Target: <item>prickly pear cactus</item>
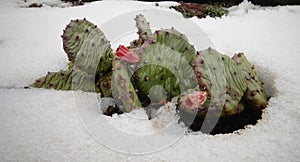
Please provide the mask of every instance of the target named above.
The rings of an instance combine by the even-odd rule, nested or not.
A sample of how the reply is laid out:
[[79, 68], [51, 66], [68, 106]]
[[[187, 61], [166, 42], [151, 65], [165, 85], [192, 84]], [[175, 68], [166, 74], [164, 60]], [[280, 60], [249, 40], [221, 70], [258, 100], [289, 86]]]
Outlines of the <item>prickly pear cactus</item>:
[[121, 110], [125, 112], [128, 112], [133, 109], [140, 108], [142, 107], [141, 103], [131, 82], [129, 76], [128, 69], [124, 64], [122, 60], [116, 59], [115, 59], [113, 63], [112, 85], [112, 90], [113, 96], [116, 100], [117, 105], [119, 105]]
[[67, 26], [62, 36], [63, 40], [63, 47], [70, 61], [78, 68], [89, 73], [94, 73], [95, 75], [97, 69], [97, 73], [106, 73], [111, 71], [112, 64], [112, 60], [114, 55], [110, 46], [110, 42], [106, 38], [104, 34], [97, 26], [90, 22], [85, 19], [81, 20], [76, 20], [70, 22]]
[[[196, 79], [191, 65], [194, 59], [196, 53], [194, 47], [190, 45], [187, 39], [184, 35], [173, 29], [164, 29], [157, 31], [153, 34], [152, 33], [149, 24], [142, 15], [139, 15], [135, 18], [140, 38], [139, 42], [144, 42], [139, 46], [135, 46], [132, 50], [137, 53], [141, 60], [136, 64], [134, 65], [132, 81], [135, 87], [138, 91], [138, 94], [142, 101], [149, 99], [149, 95], [151, 95], [151, 102], [160, 102], [159, 98], [162, 96], [167, 95], [167, 100], [171, 100], [171, 98], [178, 95], [187, 89], [194, 87], [197, 85]], [[161, 86], [165, 91], [153, 91], [154, 94], [149, 94], [150, 89], [154, 86]]]
[[106, 39], [104, 33], [95, 25], [85, 19], [81, 20], [73, 20], [67, 25], [62, 36], [63, 42], [63, 46], [68, 58], [71, 62], [69, 65], [69, 70], [55, 73], [48, 73], [48, 75], [43, 78], [37, 80], [32, 86], [39, 88], [51, 88], [65, 90], [78, 90], [100, 92], [102, 97], [107, 97], [111, 96], [111, 90], [101, 82], [104, 81], [107, 83], [107, 73], [111, 72], [112, 64], [112, 60], [114, 57], [109, 41]]
[[247, 86], [246, 92], [245, 93], [245, 97], [246, 101], [252, 105], [252, 107], [257, 108], [255, 109], [260, 110], [266, 107], [268, 103], [267, 102], [267, 96], [263, 85], [255, 69], [254, 65], [253, 64], [252, 66], [243, 53], [238, 53], [233, 56], [233, 59], [238, 65], [241, 69], [244, 74], [246, 80]]
[[173, 28], [169, 29], [164, 29], [156, 31], [155, 34], [154, 38], [156, 43], [170, 48], [175, 51], [176, 51], [186, 60], [192, 65], [196, 55], [196, 51], [194, 47], [189, 42], [186, 36], [181, 33], [177, 31]]
[[136, 26], [138, 30], [138, 32], [137, 32], [139, 36], [139, 38], [143, 40], [143, 41], [151, 39], [152, 35], [152, 33], [151, 29], [149, 25], [149, 22], [147, 22], [144, 16], [140, 14], [139, 16], [138, 14], [134, 20], [136, 21]]
[[31, 85], [32, 87], [41, 88], [51, 89], [62, 90], [80, 90], [90, 92], [99, 92], [99, 91], [98, 87], [95, 87], [94, 76], [92, 76], [87, 73], [80, 71], [74, 71], [73, 69], [69, 69], [65, 71], [53, 72], [48, 72], [48, 74], [44, 77], [38, 79]]
[[139, 34], [139, 38], [143, 41], [136, 40], [136, 42], [146, 42], [143, 44], [140, 43], [142, 46], [140, 50], [143, 50], [143, 48], [146, 48], [148, 44], [157, 44], [170, 48], [175, 51], [176, 51], [181, 55], [192, 65], [196, 55], [196, 51], [193, 45], [190, 44], [186, 36], [173, 28], [169, 29], [163, 29], [155, 31], [152, 35], [152, 33], [149, 22], [148, 23], [143, 15], [139, 15], [135, 18], [136, 22], [136, 26], [138, 30], [137, 34]]
[[250, 104], [259, 111], [267, 105], [267, 97], [263, 86], [253, 66], [251, 65], [243, 54], [237, 54], [232, 59], [210, 48], [204, 51], [196, 52], [195, 48], [190, 44], [186, 36], [172, 28], [159, 30], [152, 33], [149, 24], [143, 15], [137, 15], [136, 19], [136, 25], [138, 29], [139, 39], [132, 42], [130, 47], [120, 46], [114, 54], [109, 42], [105, 37], [103, 32], [90, 22], [84, 19], [71, 21], [67, 26], [62, 36], [64, 49], [70, 61], [68, 70], [50, 73], [44, 77], [36, 80], [37, 81], [30, 86], [40, 88], [51, 88], [61, 90], [78, 90], [101, 93], [101, 97], [114, 97], [121, 110], [127, 112], [137, 108], [145, 107], [153, 102], [162, 104], [176, 96], [179, 96], [179, 108], [187, 112], [195, 113], [199, 116], [203, 116], [207, 114], [208, 110], [215, 112], [221, 112], [222, 117], [228, 117], [239, 113], [243, 111], [246, 104]]
[[[195, 87], [197, 84], [193, 69], [189, 64], [178, 52], [167, 47], [155, 44], [151, 44], [145, 48], [140, 55], [141, 57], [141, 61], [135, 65], [135, 71], [132, 78], [132, 81], [137, 89], [139, 90], [139, 95], [143, 98], [148, 95], [150, 90], [152, 86], [159, 85], [163, 87], [166, 92], [168, 102], [173, 97], [178, 95], [187, 89]], [[155, 96], [161, 96], [161, 94], [156, 94]]]
[[[239, 104], [243, 96], [246, 89], [246, 84], [244, 74], [239, 68], [237, 64], [231, 59], [227, 56], [221, 54], [215, 50], [210, 48], [208, 49], [197, 53], [197, 56], [195, 60], [195, 71], [197, 78], [200, 90], [208, 92], [208, 96], [206, 101], [203, 105], [198, 108], [198, 115], [202, 115], [206, 114], [208, 109], [215, 111], [222, 111], [222, 116], [230, 116], [238, 113], [242, 111], [243, 106]], [[180, 100], [180, 104], [181, 103], [186, 101]], [[184, 97], [181, 98], [184, 99]]]

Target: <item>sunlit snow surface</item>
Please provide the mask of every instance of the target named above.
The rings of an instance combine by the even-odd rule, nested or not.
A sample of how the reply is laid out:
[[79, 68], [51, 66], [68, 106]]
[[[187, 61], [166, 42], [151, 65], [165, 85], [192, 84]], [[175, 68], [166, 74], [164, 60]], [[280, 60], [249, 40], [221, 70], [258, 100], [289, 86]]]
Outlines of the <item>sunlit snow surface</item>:
[[[210, 136], [199, 133], [187, 133], [182, 125], [170, 122], [177, 119], [173, 112], [174, 105], [169, 104], [168, 111], [162, 110], [158, 118], [148, 121], [145, 112], [138, 110], [119, 116], [108, 117], [101, 115], [98, 105], [100, 99], [94, 94], [90, 93], [36, 89], [22, 89], [37, 78], [45, 75], [47, 71], [56, 71], [65, 69], [67, 65], [67, 58], [63, 51], [61, 37], [62, 31], [71, 19], [81, 18], [85, 17], [92, 22], [100, 26], [114, 18], [135, 10], [157, 9], [172, 13], [179, 20], [184, 20], [181, 15], [166, 8], [175, 2], [161, 3], [160, 7], [155, 7], [154, 3], [136, 2], [112, 1], [97, 2], [78, 7], [66, 8], [50, 8], [51, 4], [58, 6], [68, 6], [57, 1], [49, 1], [41, 8], [24, 8], [27, 4], [20, 0], [8, 1], [0, 0], [0, 7], [0, 136], [0, 161], [18, 160], [35, 161], [132, 161], [242, 161], [297, 161], [300, 157], [299, 127], [300, 89], [299, 79], [300, 47], [300, 6], [285, 6], [270, 8], [263, 8], [244, 2], [238, 6], [232, 7], [229, 15], [220, 19], [209, 18], [203, 19], [191, 18], [190, 21], [198, 25], [207, 35], [217, 50], [230, 56], [238, 52], [243, 52], [256, 67], [265, 83], [269, 95], [273, 96], [270, 100], [269, 105], [264, 111], [262, 119], [254, 126], [249, 126], [245, 129], [229, 134]], [[109, 125], [126, 134], [145, 135], [154, 134], [166, 127], [171, 128], [151, 140], [140, 141], [140, 139], [125, 141], [121, 135], [118, 139], [111, 132], [104, 130], [100, 136], [95, 137], [89, 130], [81, 117], [80, 108], [85, 108], [94, 112], [95, 116], [104, 119]], [[165, 146], [143, 155], [135, 155], [136, 150], [132, 147], [149, 148], [160, 143]], [[175, 136], [179, 132], [179, 137], [173, 143], [157, 140]], [[184, 32], [194, 44], [197, 39], [193, 35], [194, 31]], [[102, 29], [109, 39], [114, 37], [114, 30]], [[114, 42], [126, 44], [135, 37], [130, 37]], [[114, 137], [105, 146], [100, 138]], [[134, 24], [133, 17], [126, 24], [131, 25], [134, 30]], [[125, 144], [114, 150], [121, 142]], [[120, 24], [115, 28], [122, 28], [124, 24]], [[39, 2], [42, 0], [27, 2]]]

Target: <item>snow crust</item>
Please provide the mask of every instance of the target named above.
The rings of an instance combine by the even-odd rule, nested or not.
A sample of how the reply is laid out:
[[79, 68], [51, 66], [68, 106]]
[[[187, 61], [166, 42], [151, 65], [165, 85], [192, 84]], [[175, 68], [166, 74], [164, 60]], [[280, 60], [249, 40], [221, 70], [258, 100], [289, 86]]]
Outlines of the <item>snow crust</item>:
[[[181, 125], [173, 122], [176, 118], [174, 111], [174, 104], [170, 103], [165, 107], [159, 110], [157, 118], [147, 120], [144, 110], [136, 110], [128, 114], [110, 117], [102, 116], [99, 107], [99, 98], [94, 94], [90, 93], [36, 89], [22, 89], [37, 78], [45, 75], [47, 71], [58, 71], [67, 67], [67, 58], [63, 51], [60, 36], [66, 24], [72, 19], [85, 17], [92, 22], [100, 26], [115, 17], [135, 10], [152, 9], [168, 10], [167, 6], [176, 2], [165, 2], [159, 7], [155, 7], [153, 3], [126, 1], [107, 1], [90, 3], [84, 6], [65, 8], [52, 8], [44, 6], [40, 8], [23, 8], [20, 0], [7, 1], [1, 0], [0, 5], [0, 106], [0, 161], [7, 161], [175, 161], [298, 161], [300, 157], [299, 124], [300, 86], [299, 82], [300, 40], [300, 6], [282, 6], [271, 8], [255, 6], [246, 1], [241, 4], [230, 9], [230, 14], [220, 19], [209, 18], [201, 19], [193, 18], [189, 19], [205, 32], [217, 50], [230, 56], [238, 52], [244, 52], [247, 57], [257, 68], [271, 98], [268, 106], [264, 111], [262, 119], [254, 126], [247, 126], [244, 130], [240, 130], [230, 134], [222, 134], [213, 136], [200, 133], [190, 133]], [[110, 127], [96, 130], [99, 136], [94, 136], [89, 128], [95, 128], [97, 123], [93, 119], [102, 120], [117, 129], [119, 134], [110, 134]], [[114, 30], [103, 28], [104, 33], [112, 39]], [[151, 137], [151, 140], [140, 138], [132, 139], [133, 135]], [[178, 20], [185, 20], [181, 15], [171, 10]], [[192, 34], [194, 30], [186, 33], [189, 39], [195, 40]], [[136, 155], [137, 149], [141, 149], [145, 154]], [[166, 147], [156, 148], [159, 143]], [[134, 22], [129, 20], [128, 24], [134, 26]], [[89, 109], [94, 116], [88, 115]], [[98, 123], [101, 127], [108, 124]], [[126, 43], [124, 39], [120, 43]], [[47, 2], [57, 2], [48, 0]]]

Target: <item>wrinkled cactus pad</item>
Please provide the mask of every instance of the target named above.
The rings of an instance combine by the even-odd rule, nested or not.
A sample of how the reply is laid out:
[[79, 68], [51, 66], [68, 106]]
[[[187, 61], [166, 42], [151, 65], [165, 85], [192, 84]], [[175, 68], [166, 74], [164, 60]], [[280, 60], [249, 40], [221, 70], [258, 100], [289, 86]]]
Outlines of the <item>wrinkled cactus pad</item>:
[[261, 82], [259, 77], [255, 69], [254, 65], [250, 64], [246, 57], [243, 53], [238, 53], [233, 56], [233, 60], [241, 67], [242, 71], [244, 74], [246, 79], [247, 87], [245, 94], [245, 98], [247, 101], [249, 103], [255, 108], [259, 110], [260, 110], [266, 107], [267, 105], [267, 96], [262, 82]]

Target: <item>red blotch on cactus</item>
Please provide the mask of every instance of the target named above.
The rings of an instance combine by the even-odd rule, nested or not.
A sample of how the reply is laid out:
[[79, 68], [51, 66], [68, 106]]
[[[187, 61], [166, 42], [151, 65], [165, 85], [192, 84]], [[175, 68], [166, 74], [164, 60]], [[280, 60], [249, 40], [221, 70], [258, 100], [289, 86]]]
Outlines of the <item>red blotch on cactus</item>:
[[194, 92], [187, 95], [184, 100], [184, 104], [183, 102], [185, 108], [191, 110], [196, 110], [201, 106], [203, 105], [206, 100], [207, 96], [207, 92], [205, 91], [194, 91]]
[[135, 63], [140, 61], [140, 58], [136, 55], [138, 54], [136, 54], [124, 46], [123, 45], [119, 45], [118, 49], [117, 47], [116, 55], [121, 58], [121, 59], [130, 63]]

